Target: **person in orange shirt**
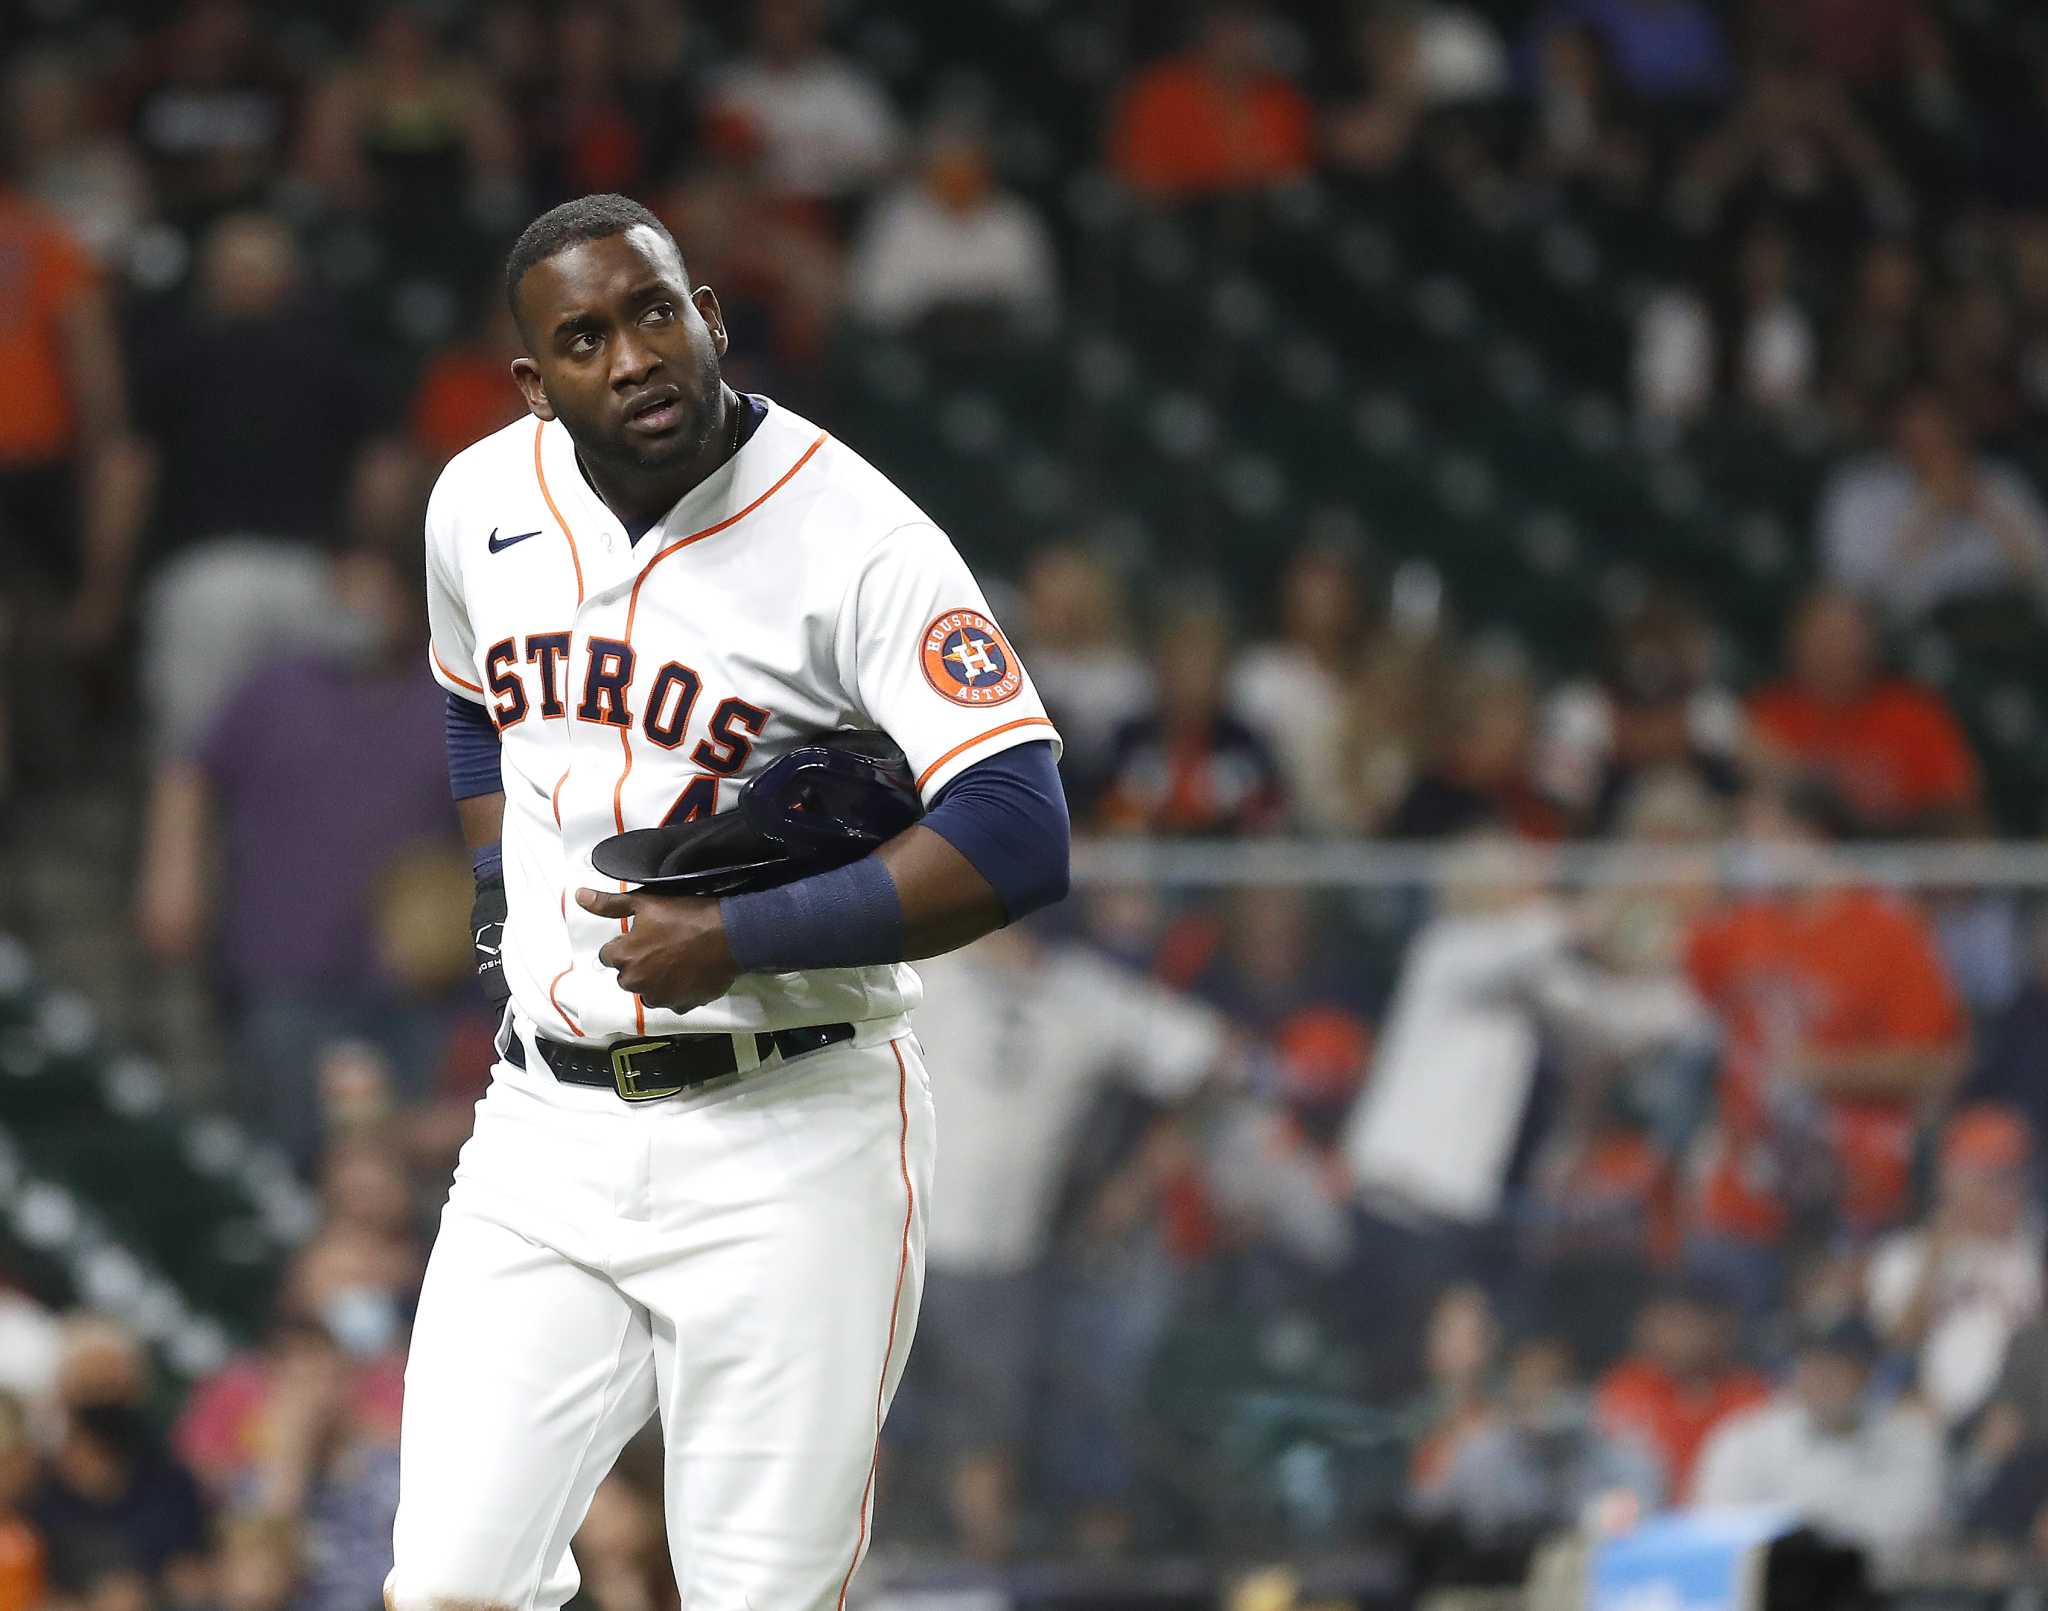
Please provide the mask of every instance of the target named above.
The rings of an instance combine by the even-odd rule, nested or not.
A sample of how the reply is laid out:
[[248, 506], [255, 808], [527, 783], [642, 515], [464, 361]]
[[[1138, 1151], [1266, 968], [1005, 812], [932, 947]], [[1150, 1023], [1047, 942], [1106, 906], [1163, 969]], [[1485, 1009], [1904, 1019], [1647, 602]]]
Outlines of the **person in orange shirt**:
[[1933, 694], [1903, 679], [1884, 676], [1879, 668], [1875, 628], [1862, 604], [1846, 593], [1826, 589], [1808, 596], [1793, 617], [1786, 643], [1787, 677], [1755, 694], [1749, 709], [1758, 764], [1772, 770], [1807, 769], [1826, 777], [1848, 802], [1863, 828], [1889, 834], [1968, 826], [1979, 816], [1981, 784], [1977, 762], [1954, 718]]
[[409, 433], [414, 447], [437, 469], [462, 449], [525, 414], [525, 405], [511, 377], [511, 363], [524, 349], [500, 285], [495, 280], [484, 290], [472, 328], [463, 339], [437, 350], [425, 364], [412, 398], [409, 413]]
[[[96, 653], [111, 639], [116, 622], [102, 607], [94, 583], [109, 515], [107, 479], [98, 473], [100, 461], [122, 430], [125, 404], [121, 356], [111, 307], [91, 258], [54, 213], [0, 181], [0, 373], [6, 376], [6, 404], [0, 408], [0, 799], [8, 793], [14, 749], [8, 722], [10, 688], [23, 679], [34, 646], [25, 641], [31, 623], [54, 615], [56, 601], [77, 590], [68, 613], [58, 618], [65, 643], [77, 650]], [[39, 662], [35, 676], [47, 679], [46, 663]]]
[[1664, 1460], [1667, 1493], [1680, 1504], [1688, 1499], [1694, 1466], [1707, 1437], [1726, 1417], [1764, 1403], [1772, 1393], [1768, 1379], [1734, 1360], [1735, 1316], [1722, 1294], [1705, 1283], [1676, 1284], [1653, 1296], [1638, 1314], [1633, 1351], [1608, 1371], [1596, 1387], [1596, 1413], [1612, 1428], [1634, 1433]]
[[1826, 1234], [1841, 1226], [1865, 1235], [1896, 1219], [1906, 1203], [1915, 1122], [1948, 1091], [1960, 1064], [1964, 1038], [1963, 1014], [1926, 919], [1905, 901], [1869, 887], [1825, 882], [1828, 848], [1849, 826], [1840, 797], [1816, 780], [1776, 780], [1755, 786], [1743, 805], [1746, 846], [1762, 888], [1708, 913], [1688, 936], [1687, 967], [1693, 984], [1720, 1022], [1724, 1045], [1716, 1120], [1698, 1162], [1692, 1256], [1743, 1282], [1752, 1301], [1767, 1299], [1777, 1273], [1769, 1253], [1793, 1233]]
[[1313, 160], [1313, 114], [1305, 96], [1267, 64], [1260, 9], [1237, 0], [1208, 7], [1191, 48], [1141, 71], [1125, 88], [1113, 116], [1110, 153], [1113, 169], [1135, 191], [1165, 199], [1192, 199], [1245, 190], [1306, 175]]

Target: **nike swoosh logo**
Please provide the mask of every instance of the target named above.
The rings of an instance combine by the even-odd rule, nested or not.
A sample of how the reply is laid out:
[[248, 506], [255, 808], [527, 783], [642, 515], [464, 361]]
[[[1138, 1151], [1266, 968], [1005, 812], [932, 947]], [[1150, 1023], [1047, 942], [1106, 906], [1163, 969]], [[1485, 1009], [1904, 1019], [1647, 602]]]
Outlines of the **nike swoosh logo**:
[[494, 554], [529, 538], [541, 534], [541, 528], [507, 536], [501, 539], [497, 534], [497, 529], [494, 527], [488, 540], [489, 551]]

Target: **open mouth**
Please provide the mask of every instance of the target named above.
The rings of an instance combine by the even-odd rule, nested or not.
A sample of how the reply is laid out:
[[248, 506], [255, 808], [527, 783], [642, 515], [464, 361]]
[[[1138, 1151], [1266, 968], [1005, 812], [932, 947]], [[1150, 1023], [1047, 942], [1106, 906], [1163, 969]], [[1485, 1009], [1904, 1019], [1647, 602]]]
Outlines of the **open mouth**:
[[627, 406], [625, 422], [628, 428], [647, 434], [661, 434], [681, 423], [683, 408], [681, 395], [671, 387], [645, 395]]

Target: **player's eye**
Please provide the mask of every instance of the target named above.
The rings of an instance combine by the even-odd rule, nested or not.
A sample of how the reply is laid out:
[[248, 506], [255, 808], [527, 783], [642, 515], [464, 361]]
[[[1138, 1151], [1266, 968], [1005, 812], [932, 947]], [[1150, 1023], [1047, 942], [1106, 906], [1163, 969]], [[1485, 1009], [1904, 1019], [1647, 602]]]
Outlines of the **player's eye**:
[[668, 302], [660, 302], [651, 306], [643, 316], [643, 322], [667, 323], [675, 318], [675, 304]]
[[594, 332], [583, 332], [572, 338], [570, 349], [573, 355], [586, 356], [595, 351], [599, 344], [599, 339]]

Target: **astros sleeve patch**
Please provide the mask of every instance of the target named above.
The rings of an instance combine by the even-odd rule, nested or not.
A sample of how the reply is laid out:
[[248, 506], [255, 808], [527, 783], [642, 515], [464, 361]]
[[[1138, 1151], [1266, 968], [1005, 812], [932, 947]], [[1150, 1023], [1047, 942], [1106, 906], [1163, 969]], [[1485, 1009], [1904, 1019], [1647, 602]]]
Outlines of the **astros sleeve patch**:
[[936, 692], [957, 704], [971, 706], [997, 706], [1014, 699], [1024, 686], [1022, 667], [998, 627], [988, 616], [974, 609], [954, 609], [941, 614], [926, 627], [919, 647], [924, 676]]
[[989, 610], [978, 585], [942, 531], [918, 522], [890, 533], [865, 560], [853, 597], [855, 696], [867, 721], [889, 733], [908, 756], [921, 793], [928, 803], [960, 770], [1017, 743], [1059, 740], [1022, 662]]

